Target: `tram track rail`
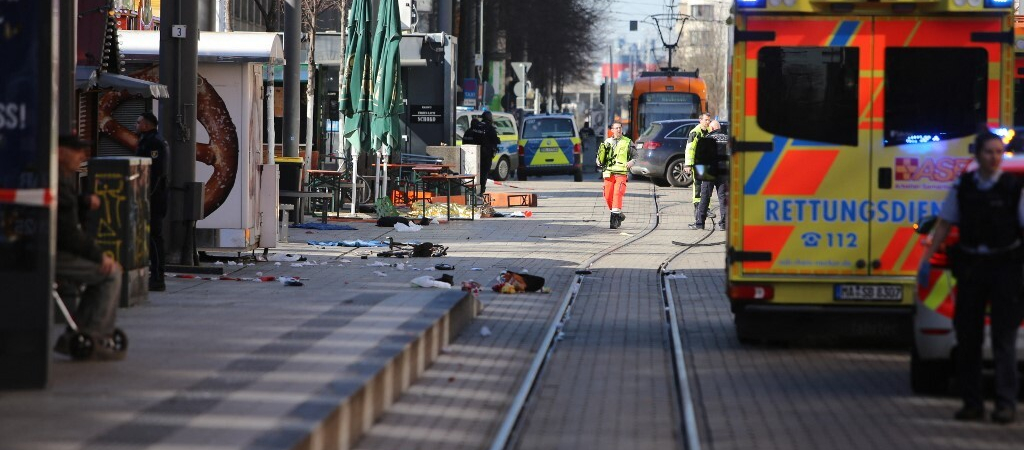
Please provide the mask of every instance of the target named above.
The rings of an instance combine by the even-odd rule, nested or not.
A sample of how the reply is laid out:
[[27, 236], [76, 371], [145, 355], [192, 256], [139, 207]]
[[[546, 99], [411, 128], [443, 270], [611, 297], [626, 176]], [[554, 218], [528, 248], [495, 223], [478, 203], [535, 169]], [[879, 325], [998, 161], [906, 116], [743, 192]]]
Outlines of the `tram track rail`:
[[[509, 445], [531, 396], [544, 373], [545, 366], [550, 360], [562, 336], [562, 330], [571, 317], [572, 308], [588, 275], [592, 274], [593, 265], [617, 251], [654, 233], [661, 224], [662, 207], [658, 204], [657, 187], [652, 198], [656, 213], [654, 223], [642, 232], [601, 251], [579, 265], [569, 288], [564, 295], [551, 323], [547, 327], [540, 347], [536, 352], [524, 379], [510, 405], [489, 450], [503, 450]], [[703, 242], [712, 237], [715, 227], [712, 223], [712, 230], [693, 243], [671, 242], [684, 247], [664, 259], [658, 267], [658, 271], [666, 324], [669, 332], [669, 340], [676, 396], [676, 404], [682, 418], [683, 446], [686, 450], [701, 450], [695, 408], [689, 384], [686, 362], [680, 330], [680, 321], [672, 294], [670, 276], [675, 272], [668, 269], [669, 265], [693, 248], [710, 245]]]

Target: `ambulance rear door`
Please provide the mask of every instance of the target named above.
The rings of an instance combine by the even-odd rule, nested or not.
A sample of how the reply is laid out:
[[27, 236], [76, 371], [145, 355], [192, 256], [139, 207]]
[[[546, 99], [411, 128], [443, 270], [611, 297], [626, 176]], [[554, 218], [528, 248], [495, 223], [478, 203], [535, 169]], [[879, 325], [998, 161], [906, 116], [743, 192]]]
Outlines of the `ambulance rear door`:
[[851, 276], [867, 275], [870, 252], [869, 226], [871, 182], [871, 118], [868, 112], [872, 58], [871, 17], [804, 17], [748, 16], [738, 22], [737, 40], [746, 42], [737, 51], [742, 53], [743, 75], [743, 98], [736, 101], [743, 110], [741, 124], [735, 124], [734, 171], [740, 171], [742, 186], [731, 187], [742, 191], [730, 209], [739, 216], [740, 233], [730, 235], [730, 262], [740, 265], [741, 276], [783, 275], [802, 276], [814, 275]]
[[871, 148], [871, 196], [873, 212], [869, 239], [864, 243], [870, 246], [870, 273], [876, 275], [913, 276], [916, 272], [923, 249], [912, 226], [924, 217], [937, 214], [950, 185], [971, 161], [969, 146], [981, 126], [998, 129], [1004, 121], [1003, 111], [1010, 108], [1002, 102], [1012, 95], [1012, 87], [1002, 79], [1011, 70], [1008, 45], [1012, 32], [1004, 18], [989, 16], [963, 17], [933, 17], [875, 17], [874, 22], [875, 45], [871, 87], [872, 103], [870, 124], [872, 129]]

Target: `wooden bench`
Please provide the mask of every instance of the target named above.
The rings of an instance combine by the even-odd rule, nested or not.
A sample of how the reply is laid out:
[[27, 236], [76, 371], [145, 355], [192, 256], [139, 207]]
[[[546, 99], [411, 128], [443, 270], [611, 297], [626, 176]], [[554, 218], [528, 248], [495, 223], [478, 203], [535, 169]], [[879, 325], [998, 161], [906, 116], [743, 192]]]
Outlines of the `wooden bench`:
[[[302, 200], [313, 198], [320, 198], [333, 199], [335, 194], [331, 192], [318, 192], [300, 191], [280, 190], [280, 198], [294, 198]], [[302, 204], [295, 213], [295, 217], [292, 223], [300, 224], [304, 222], [305, 202], [299, 202]], [[322, 223], [327, 223], [327, 220], [329, 208], [323, 208]]]
[[518, 193], [496, 192], [494, 193], [484, 193], [485, 201], [491, 204], [491, 206], [510, 207], [537, 207], [537, 198], [535, 193]]

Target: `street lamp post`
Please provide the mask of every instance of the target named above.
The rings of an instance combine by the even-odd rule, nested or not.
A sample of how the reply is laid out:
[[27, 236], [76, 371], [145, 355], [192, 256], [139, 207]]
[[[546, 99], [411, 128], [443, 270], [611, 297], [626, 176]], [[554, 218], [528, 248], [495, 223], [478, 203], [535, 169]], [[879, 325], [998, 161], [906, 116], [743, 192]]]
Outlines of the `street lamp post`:
[[484, 107], [484, 92], [486, 92], [484, 77], [484, 0], [480, 0], [479, 7], [479, 46], [478, 53], [476, 56], [476, 65], [479, 79], [477, 96], [478, 108], [483, 111]]

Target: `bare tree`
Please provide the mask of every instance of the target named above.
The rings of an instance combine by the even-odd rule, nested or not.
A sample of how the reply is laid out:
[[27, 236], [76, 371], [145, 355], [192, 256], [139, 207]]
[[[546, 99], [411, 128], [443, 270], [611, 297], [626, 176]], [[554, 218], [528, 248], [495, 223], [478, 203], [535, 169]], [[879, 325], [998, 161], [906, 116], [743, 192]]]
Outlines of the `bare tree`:
[[322, 14], [340, 8], [343, 0], [301, 0], [301, 13], [302, 29], [308, 42], [307, 65], [306, 106], [306, 125], [305, 140], [307, 147], [307, 158], [313, 144], [314, 110], [317, 73], [315, 57], [316, 28], [317, 18]]
[[508, 47], [513, 59], [527, 59], [534, 63], [529, 76], [534, 87], [546, 97], [561, 91], [561, 86], [583, 78], [596, 58], [594, 51], [598, 42], [600, 21], [611, 0], [500, 0], [501, 14], [491, 14], [489, 20], [500, 21], [502, 27], [508, 31]]
[[682, 70], [690, 70], [699, 69], [701, 77], [707, 85], [709, 113], [713, 116], [724, 118], [728, 112], [727, 97], [726, 99], [728, 56], [730, 52], [728, 36], [730, 23], [728, 5], [723, 3], [714, 5], [701, 5], [710, 7], [710, 11], [690, 11], [693, 15], [686, 21], [682, 39], [677, 53]]
[[283, 9], [284, 0], [234, 0], [237, 1], [252, 1], [260, 12], [264, 23], [265, 31], [270, 32], [274, 32], [281, 31], [281, 13]]

